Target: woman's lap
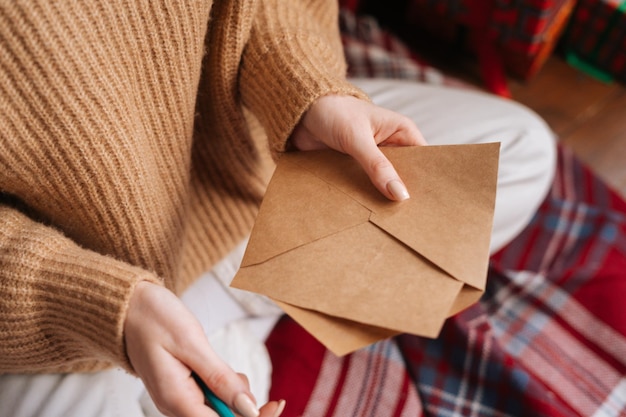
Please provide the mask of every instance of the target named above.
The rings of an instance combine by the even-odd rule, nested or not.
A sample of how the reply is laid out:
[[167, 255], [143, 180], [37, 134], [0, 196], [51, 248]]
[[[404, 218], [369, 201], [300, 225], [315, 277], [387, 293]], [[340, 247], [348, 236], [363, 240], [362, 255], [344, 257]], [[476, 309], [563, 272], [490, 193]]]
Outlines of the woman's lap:
[[[360, 79], [352, 81], [367, 93], [376, 104], [396, 111], [413, 119], [429, 143], [435, 145], [501, 142], [500, 161], [492, 243], [492, 252], [502, 247], [517, 235], [526, 225], [544, 198], [551, 184], [555, 167], [555, 149], [554, 136], [544, 122], [534, 114], [516, 103], [481, 93], [395, 80]], [[15, 375], [0, 375], [0, 417], [117, 416], [142, 417], [151, 407], [139, 380], [119, 370], [110, 370], [93, 374]], [[204, 276], [203, 279], [220, 281], [223, 286], [233, 277]], [[195, 313], [201, 312], [202, 301], [188, 299], [190, 307], [198, 306]], [[243, 313], [233, 306], [232, 320], [241, 320]], [[237, 263], [241, 254], [236, 251], [231, 262]], [[208, 312], [200, 320], [207, 328]], [[220, 325], [227, 326], [229, 319], [219, 318]]]

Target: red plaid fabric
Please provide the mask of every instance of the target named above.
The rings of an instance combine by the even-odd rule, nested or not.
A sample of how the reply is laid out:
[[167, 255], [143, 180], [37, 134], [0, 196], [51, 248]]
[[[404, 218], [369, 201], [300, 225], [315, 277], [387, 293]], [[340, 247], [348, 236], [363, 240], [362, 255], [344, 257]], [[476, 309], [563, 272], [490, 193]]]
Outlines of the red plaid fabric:
[[287, 399], [284, 416], [323, 417], [367, 416], [378, 417], [401, 416], [473, 416], [477, 417], [536, 416], [626, 416], [626, 217], [626, 203], [575, 158], [567, 148], [559, 147], [557, 172], [551, 191], [526, 229], [507, 246], [492, 256], [486, 291], [480, 302], [447, 321], [437, 340], [405, 335], [378, 343], [342, 358], [335, 357], [290, 318], [284, 316], [266, 342], [274, 368], [270, 397]]
[[285, 398], [288, 404], [283, 416], [333, 416], [412, 417], [421, 415], [421, 403], [412, 378], [404, 364], [404, 358], [396, 343], [392, 340], [381, 342], [353, 354], [340, 358], [328, 351], [303, 329], [288, 317], [283, 317], [270, 336], [267, 343], [273, 365], [273, 381], [270, 398]]
[[506, 47], [508, 51], [532, 55], [537, 54], [545, 42], [546, 32], [550, 25], [554, 21], [559, 9], [566, 4], [569, 0], [495, 0], [489, 24], [490, 29], [500, 44]]
[[487, 290], [481, 302], [447, 321], [439, 337], [435, 340], [403, 335], [343, 358], [336, 358], [290, 319], [284, 318], [267, 342], [275, 365], [272, 397], [288, 399], [287, 416], [537, 416], [626, 416], [626, 230], [626, 204], [574, 158], [570, 151], [560, 147], [557, 175], [551, 192], [526, 230], [509, 245], [492, 257]]

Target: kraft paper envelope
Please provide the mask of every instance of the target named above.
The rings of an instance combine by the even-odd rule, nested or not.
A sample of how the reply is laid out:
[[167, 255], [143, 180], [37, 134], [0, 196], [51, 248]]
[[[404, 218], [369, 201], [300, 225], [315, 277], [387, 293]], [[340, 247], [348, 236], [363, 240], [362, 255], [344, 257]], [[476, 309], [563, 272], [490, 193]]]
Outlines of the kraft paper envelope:
[[286, 154], [279, 159], [254, 225], [241, 267], [231, 285], [238, 288], [263, 294], [276, 301], [288, 314], [338, 356], [402, 332], [436, 338], [446, 318], [477, 302], [484, 291], [488, 264], [499, 156], [499, 143], [487, 144], [381, 148], [393, 164], [408, 188], [411, 198], [402, 202], [390, 202], [376, 190], [360, 166], [352, 158], [334, 151], [295, 152]]

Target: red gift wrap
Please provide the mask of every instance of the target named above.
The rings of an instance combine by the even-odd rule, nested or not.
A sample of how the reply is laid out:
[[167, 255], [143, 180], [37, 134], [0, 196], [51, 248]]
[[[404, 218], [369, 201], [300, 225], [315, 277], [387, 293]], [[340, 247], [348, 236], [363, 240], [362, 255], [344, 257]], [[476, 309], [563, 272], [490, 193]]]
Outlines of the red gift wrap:
[[608, 81], [615, 79], [626, 83], [626, 0], [579, 0], [575, 9], [571, 22], [563, 40], [564, 49], [569, 62], [599, 79]]
[[[505, 73], [525, 80], [531, 78], [543, 65], [553, 50], [566, 25], [574, 6], [575, 0], [386, 0], [384, 8], [373, 0], [365, 0], [357, 1], [358, 7], [354, 5], [355, 0], [351, 2], [353, 9], [369, 12], [373, 11], [376, 17], [382, 14], [393, 16], [393, 19], [388, 19], [395, 27], [402, 26], [406, 37], [407, 27], [425, 30], [446, 41], [457, 42], [459, 33], [465, 37], [464, 41], [473, 51], [478, 59], [483, 80], [487, 88], [493, 92], [505, 96], [509, 96]], [[456, 28], [467, 28], [460, 31]]]

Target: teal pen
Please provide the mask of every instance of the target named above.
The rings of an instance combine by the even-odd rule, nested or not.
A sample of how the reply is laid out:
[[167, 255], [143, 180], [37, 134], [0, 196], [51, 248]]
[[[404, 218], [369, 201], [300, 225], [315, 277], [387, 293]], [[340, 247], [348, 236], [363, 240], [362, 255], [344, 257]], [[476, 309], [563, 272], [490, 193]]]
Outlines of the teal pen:
[[206, 400], [210, 408], [214, 410], [220, 417], [235, 417], [234, 413], [230, 409], [226, 404], [211, 391], [197, 374], [193, 371], [192, 375], [194, 379], [199, 386], [202, 390]]

